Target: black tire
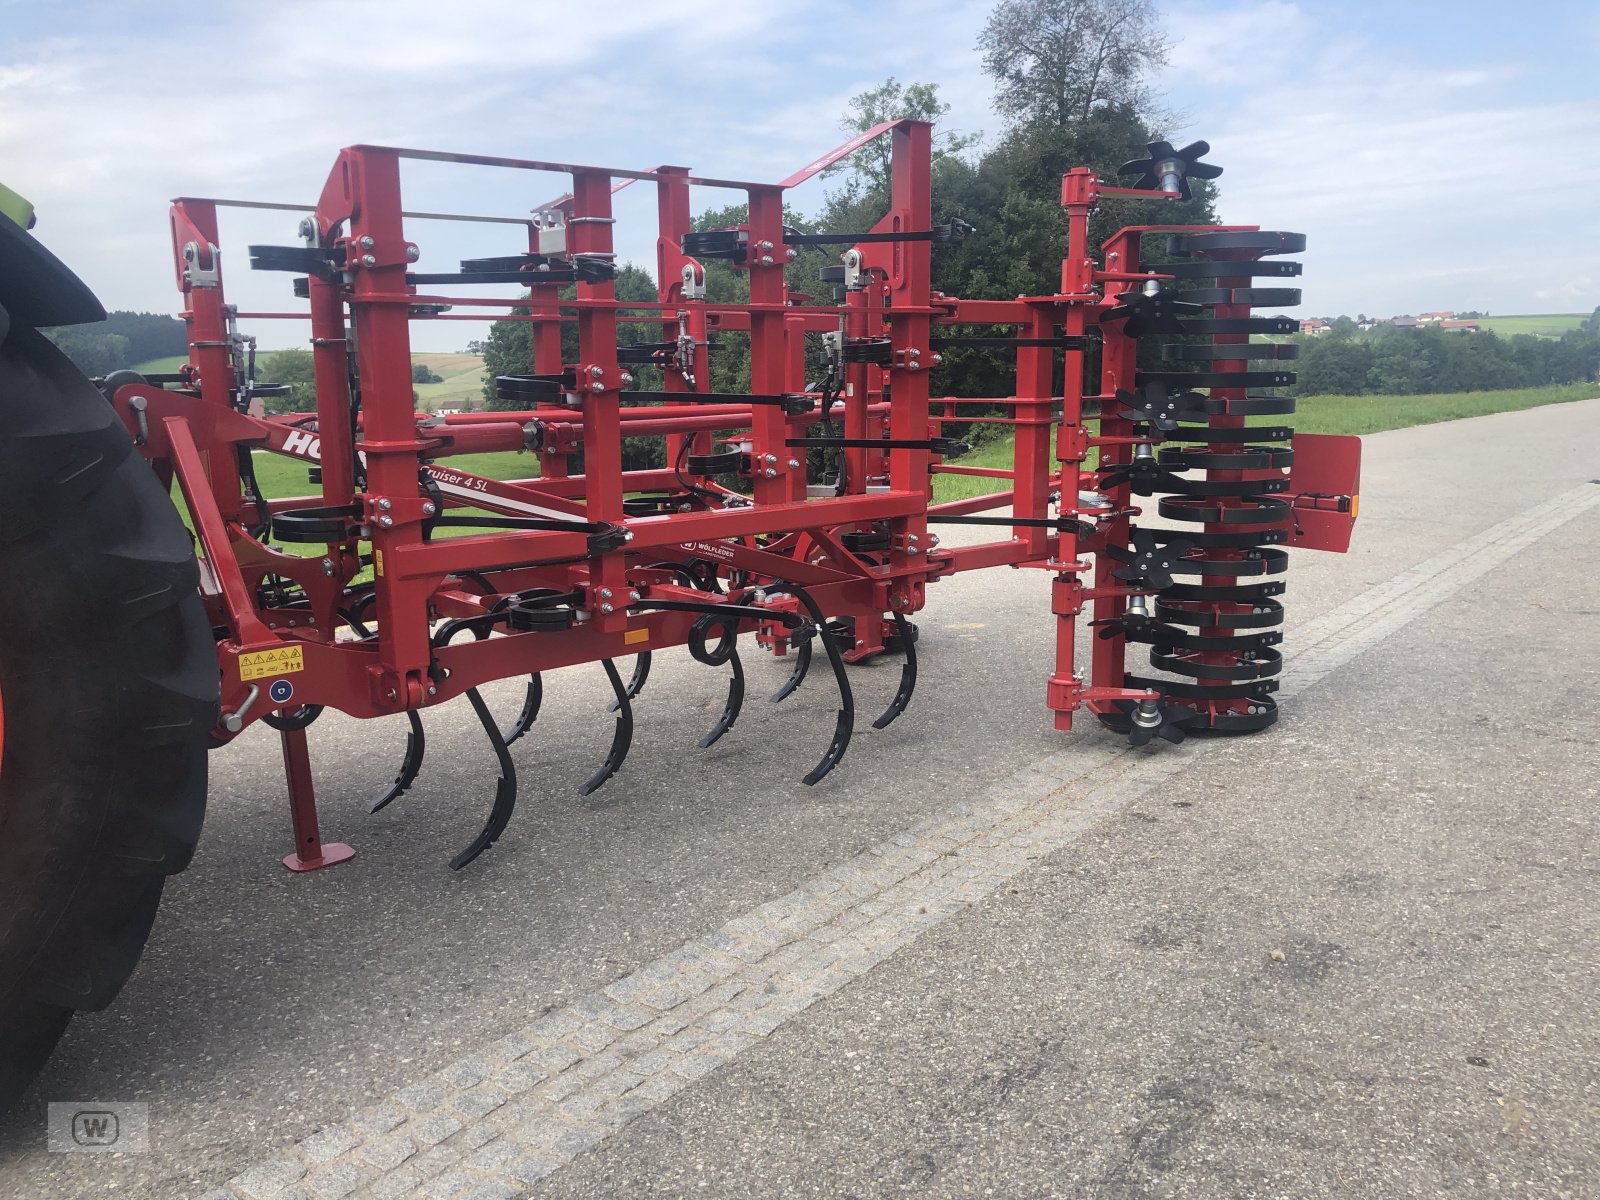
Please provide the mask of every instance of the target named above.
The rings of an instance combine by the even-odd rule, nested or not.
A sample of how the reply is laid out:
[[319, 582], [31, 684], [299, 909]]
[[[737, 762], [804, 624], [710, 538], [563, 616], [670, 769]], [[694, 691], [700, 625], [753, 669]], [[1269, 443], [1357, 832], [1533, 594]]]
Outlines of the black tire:
[[133, 971], [149, 934], [166, 877], [189, 863], [203, 822], [206, 788], [205, 738], [217, 718], [218, 672], [190, 537], [155, 474], [138, 455], [106, 400], [51, 343], [31, 328], [13, 327], [0, 345], [0, 714], [4, 720], [0, 778], [0, 1111], [13, 1104], [46, 1059], [74, 1010], [103, 1008]]

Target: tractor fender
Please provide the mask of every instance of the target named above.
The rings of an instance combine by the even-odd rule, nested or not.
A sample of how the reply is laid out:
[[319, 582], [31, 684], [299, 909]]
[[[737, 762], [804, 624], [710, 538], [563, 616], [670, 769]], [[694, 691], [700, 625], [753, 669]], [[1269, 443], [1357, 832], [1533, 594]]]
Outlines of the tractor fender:
[[36, 328], [97, 322], [106, 319], [106, 311], [90, 289], [64, 264], [12, 218], [9, 207], [0, 216], [0, 305], [9, 317], [9, 324]]

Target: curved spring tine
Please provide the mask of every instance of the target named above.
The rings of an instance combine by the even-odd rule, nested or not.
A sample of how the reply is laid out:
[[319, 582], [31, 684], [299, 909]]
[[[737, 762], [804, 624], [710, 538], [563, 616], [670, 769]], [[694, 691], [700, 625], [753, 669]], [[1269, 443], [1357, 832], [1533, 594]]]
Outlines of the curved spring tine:
[[854, 709], [853, 693], [842, 656], [834, 640], [826, 631], [826, 619], [816, 602], [801, 586], [786, 582], [785, 584], [807, 609], [819, 631], [840, 692], [841, 707], [838, 711], [834, 733], [827, 749], [817, 766], [801, 780], [809, 786], [818, 783], [839, 763], [849, 745], [853, 731]]
[[616, 698], [618, 716], [609, 753], [601, 767], [579, 790], [579, 795], [588, 795], [594, 792], [618, 771], [625, 761], [630, 747], [634, 726], [631, 703], [620, 675], [611, 659], [602, 659], [601, 663], [612, 685]]
[[495, 752], [500, 770], [495, 797], [489, 818], [476, 838], [450, 861], [451, 870], [460, 870], [493, 845], [506, 828], [515, 807], [517, 792], [516, 773], [510, 754], [493, 717], [477, 689], [467, 689], [466, 694], [485, 731]]
[[[652, 659], [650, 650], [645, 650], [638, 653], [632, 675], [626, 686], [626, 694], [630, 701], [639, 695], [650, 673]], [[617, 712], [620, 706], [618, 701], [614, 700], [608, 707], [607, 712]]]
[[898, 689], [888, 708], [873, 724], [873, 729], [883, 730], [905, 711], [913, 695], [918, 675], [918, 663], [914, 639], [906, 619], [900, 612], [892, 612], [892, 616], [897, 628], [905, 656]]
[[387, 790], [373, 800], [369, 808], [369, 813], [376, 813], [404, 794], [413, 784], [424, 758], [426, 747], [424, 728], [418, 713], [409, 709], [406, 713], [410, 728], [408, 732], [405, 752], [399, 774]]
[[796, 663], [789, 678], [780, 689], [769, 698], [770, 703], [776, 704], [781, 702], [796, 691], [808, 674], [812, 659], [811, 638], [806, 638], [796, 643]]
[[542, 676], [536, 672], [531, 674], [526, 689], [523, 706], [515, 723], [508, 729], [502, 732], [502, 738], [508, 747], [525, 735], [538, 716], [542, 702]]
[[745, 693], [745, 676], [736, 646], [732, 646], [728, 661], [732, 669], [726, 704], [715, 726], [698, 744], [701, 749], [709, 748], [733, 727], [741, 711]]

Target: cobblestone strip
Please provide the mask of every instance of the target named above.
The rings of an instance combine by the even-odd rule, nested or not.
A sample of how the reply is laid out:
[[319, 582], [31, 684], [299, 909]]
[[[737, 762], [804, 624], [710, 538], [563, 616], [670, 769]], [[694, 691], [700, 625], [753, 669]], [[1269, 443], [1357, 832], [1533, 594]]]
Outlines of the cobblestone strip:
[[[1082, 831], [1188, 768], [1205, 748], [1192, 742], [1154, 754], [1119, 748], [1092, 755], [1077, 748], [1047, 758], [851, 860], [403, 1090], [242, 1173], [200, 1200], [336, 1200], [349, 1196], [387, 1200], [512, 1200], [640, 1115], [708, 1075], [816, 1003], [861, 976], [931, 927], [989, 895], [1032, 863], [1074, 841]], [[1476, 535], [1308, 623], [1304, 647], [1289, 663], [1282, 695], [1299, 692], [1600, 500], [1600, 487], [1586, 485]]]

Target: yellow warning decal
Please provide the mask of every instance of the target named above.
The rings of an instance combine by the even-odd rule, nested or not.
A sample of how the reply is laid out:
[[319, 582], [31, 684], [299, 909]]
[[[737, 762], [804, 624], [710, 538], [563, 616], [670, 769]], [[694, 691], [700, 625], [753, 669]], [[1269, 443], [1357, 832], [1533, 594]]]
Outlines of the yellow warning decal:
[[375, 549], [373, 559], [375, 576], [380, 577], [384, 576], [384, 567], [383, 552]]
[[624, 630], [624, 644], [632, 645], [648, 641], [651, 631], [646, 627]]
[[238, 661], [240, 680], [247, 681], [278, 676], [304, 671], [303, 650], [297, 644], [269, 650], [240, 654]]

